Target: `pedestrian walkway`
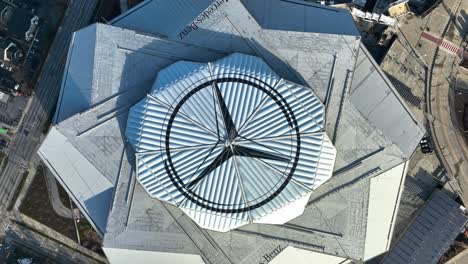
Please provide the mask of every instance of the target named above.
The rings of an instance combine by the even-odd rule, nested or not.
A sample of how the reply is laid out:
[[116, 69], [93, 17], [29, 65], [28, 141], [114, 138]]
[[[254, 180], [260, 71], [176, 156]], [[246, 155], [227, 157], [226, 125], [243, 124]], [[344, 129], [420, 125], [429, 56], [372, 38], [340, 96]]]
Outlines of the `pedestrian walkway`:
[[63, 218], [73, 219], [72, 211], [71, 211], [70, 207], [65, 206], [60, 198], [59, 190], [58, 189], [57, 182], [55, 178], [46, 167], [41, 167], [40, 170], [41, 168], [44, 172], [45, 181], [47, 186], [49, 199], [54, 211], [58, 215]]
[[458, 46], [453, 43], [435, 36], [427, 32], [422, 32], [421, 37], [432, 42], [436, 44], [443, 50], [451, 54], [458, 55], [462, 55], [464, 52], [464, 50]]
[[468, 263], [468, 250], [466, 249], [451, 259], [446, 262], [446, 264], [464, 264]]

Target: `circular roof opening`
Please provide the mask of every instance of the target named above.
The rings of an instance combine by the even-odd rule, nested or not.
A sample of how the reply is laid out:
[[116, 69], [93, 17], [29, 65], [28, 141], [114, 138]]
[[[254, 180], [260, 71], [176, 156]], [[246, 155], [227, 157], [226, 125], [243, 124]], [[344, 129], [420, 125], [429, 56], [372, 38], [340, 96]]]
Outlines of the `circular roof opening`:
[[324, 131], [324, 107], [311, 89], [281, 79], [260, 58], [239, 54], [235, 54], [209, 64], [178, 62], [161, 71], [150, 93], [131, 109], [126, 132], [128, 140], [135, 149], [137, 161], [137, 179], [151, 196], [179, 207], [202, 227], [219, 231], [226, 231], [250, 223], [282, 224], [302, 214], [312, 191], [332, 176], [336, 152]]

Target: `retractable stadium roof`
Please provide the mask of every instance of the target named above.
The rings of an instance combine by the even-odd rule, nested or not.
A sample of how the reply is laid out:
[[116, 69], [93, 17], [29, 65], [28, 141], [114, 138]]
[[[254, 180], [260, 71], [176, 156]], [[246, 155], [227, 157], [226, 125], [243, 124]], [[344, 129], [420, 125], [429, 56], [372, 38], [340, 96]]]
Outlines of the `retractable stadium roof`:
[[259, 58], [241, 54], [235, 54], [208, 64], [179, 62], [160, 71], [151, 91], [144, 99], [131, 108], [127, 125], [126, 134], [136, 153], [137, 178], [151, 196], [179, 207], [202, 227], [220, 231], [227, 231], [249, 223], [283, 224], [302, 214], [312, 191], [331, 177], [333, 169], [336, 152], [324, 130], [324, 106], [309, 88], [286, 81], [277, 75]]
[[[111, 263], [147, 262], [157, 258], [160, 263], [256, 263], [288, 259], [291, 252], [306, 259], [329, 258], [342, 262], [348, 259], [366, 260], [382, 253], [388, 248], [409, 159], [424, 133], [391, 84], [362, 44], [351, 15], [347, 11], [293, 0], [222, 1], [148, 0], [112, 21], [112, 25], [94, 24], [75, 33], [71, 44], [53, 126], [38, 152], [43, 161], [64, 187], [89, 221], [104, 238], [104, 250]], [[235, 123], [251, 110], [238, 111], [229, 107], [257, 105], [248, 92], [241, 92], [246, 81], [239, 76], [237, 82], [217, 83], [221, 97], [212, 81], [219, 77], [213, 71], [224, 59], [240, 58], [221, 67], [227, 74], [240, 75], [240, 68], [249, 71], [248, 81], [259, 84], [260, 80], [278, 90], [292, 110], [279, 111], [275, 108], [250, 136], [266, 137], [279, 131], [270, 128], [268, 122], [278, 122], [278, 129], [286, 127], [283, 121], [293, 113], [296, 119], [326, 134], [311, 147], [301, 144], [301, 152], [310, 158], [329, 159], [334, 175], [327, 180], [328, 170], [302, 178], [302, 165], [319, 165], [318, 161], [298, 162], [290, 181], [311, 193], [285, 189], [275, 198], [288, 197], [278, 202], [274, 199], [251, 211], [233, 214], [205, 208], [208, 203], [227, 201], [220, 209], [240, 207], [235, 201], [250, 203], [263, 193], [272, 193], [275, 188], [252, 189], [247, 180], [239, 184], [240, 198], [221, 196], [207, 198], [200, 186], [230, 190], [214, 177], [234, 160], [245, 159], [244, 168], [255, 159], [267, 165], [252, 177], [231, 178], [263, 181], [262, 171], [281, 167], [295, 152], [282, 153], [280, 143], [270, 150], [261, 142], [240, 141], [237, 136], [247, 131]], [[176, 183], [204, 199], [183, 196], [171, 181], [173, 170], [183, 176], [184, 169], [199, 165], [207, 167]], [[214, 156], [199, 151], [180, 162], [177, 147], [188, 149], [196, 137], [200, 145], [217, 145]], [[186, 94], [179, 90], [179, 84], [191, 91], [206, 79], [212, 88], [205, 88], [186, 98], [178, 111], [173, 111]], [[147, 120], [158, 122], [153, 116], [156, 103], [163, 105], [164, 127], [152, 130]], [[161, 164], [169, 155], [175, 169], [150, 171], [144, 180], [144, 170]], [[155, 160], [142, 160], [139, 156], [160, 152], [160, 143], [175, 146]], [[199, 111], [189, 111], [190, 106], [199, 104], [202, 94], [210, 114], [198, 115]], [[316, 132], [300, 131], [287, 137], [288, 146], [297, 146], [297, 135], [306, 138]], [[188, 142], [181, 135], [189, 126], [193, 131]], [[224, 162], [195, 162], [199, 156]], [[314, 146], [330, 146], [329, 152], [320, 153]], [[158, 143], [157, 148], [144, 150], [142, 144]], [[170, 131], [168, 139], [154, 136], [162, 131]], [[228, 85], [235, 92], [244, 96], [229, 96]], [[290, 210], [284, 210], [295, 202], [302, 204]], [[332, 147], [337, 150], [332, 166]], [[235, 125], [228, 124], [227, 112]], [[274, 86], [278, 78], [284, 86]], [[274, 219], [285, 224], [269, 224]], [[289, 98], [288, 93], [297, 95], [295, 99]], [[131, 132], [140, 131], [142, 138]], [[327, 144], [327, 135], [334, 146]], [[287, 220], [300, 212], [304, 212], [293, 219]], [[250, 60], [251, 64], [236, 64]], [[167, 182], [155, 184], [161, 178]], [[301, 199], [308, 200], [304, 207]], [[219, 106], [224, 100], [226, 108]]]

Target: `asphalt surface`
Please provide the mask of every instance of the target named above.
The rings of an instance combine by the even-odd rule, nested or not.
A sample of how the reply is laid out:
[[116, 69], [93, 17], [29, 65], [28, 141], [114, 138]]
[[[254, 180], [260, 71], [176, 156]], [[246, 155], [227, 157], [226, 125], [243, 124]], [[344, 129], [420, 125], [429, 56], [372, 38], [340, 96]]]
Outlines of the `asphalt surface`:
[[[439, 158], [447, 171], [451, 179], [453, 179], [460, 185], [461, 191], [460, 196], [465, 203], [468, 203], [468, 147], [465, 142], [463, 136], [452, 121], [450, 112], [449, 95], [449, 91], [451, 84], [450, 78], [456, 76], [460, 59], [454, 55], [437, 48], [435, 52], [434, 59], [431, 65], [428, 87], [428, 94], [427, 99], [429, 122], [431, 132]], [[461, 22], [458, 18], [464, 12], [468, 9], [468, 2], [463, 0], [458, 0], [456, 4], [452, 7], [453, 19], [447, 23], [447, 28], [441, 37], [458, 45], [462, 42], [461, 32], [460, 28], [468, 28], [468, 21]], [[453, 34], [447, 34], [445, 33], [453, 30]]]
[[[35, 259], [34, 263], [81, 263], [85, 264], [98, 263], [108, 263], [108, 261], [102, 256], [83, 248], [70, 239], [61, 237], [59, 234], [51, 230], [47, 230], [40, 224], [28, 218], [23, 217], [18, 221], [10, 223], [6, 232], [4, 243], [8, 245], [15, 245], [27, 250], [29, 256], [39, 257]], [[6, 261], [1, 258], [6, 255], [0, 255], [0, 263], [5, 263]], [[40, 259], [43, 261], [36, 262]]]
[[[2, 216], [8, 215], [7, 209], [17, 189], [21, 179], [21, 174], [28, 166], [40, 145], [43, 129], [53, 114], [59, 92], [67, 55], [73, 32], [88, 25], [92, 18], [98, 0], [71, 0], [65, 14], [61, 25], [58, 30], [42, 69], [33, 94], [31, 98], [22, 123], [19, 128], [16, 137], [10, 144], [9, 152], [7, 154], [9, 158], [5, 168], [0, 175], [0, 217], [7, 218]], [[0, 226], [0, 232], [4, 232], [4, 228]]]

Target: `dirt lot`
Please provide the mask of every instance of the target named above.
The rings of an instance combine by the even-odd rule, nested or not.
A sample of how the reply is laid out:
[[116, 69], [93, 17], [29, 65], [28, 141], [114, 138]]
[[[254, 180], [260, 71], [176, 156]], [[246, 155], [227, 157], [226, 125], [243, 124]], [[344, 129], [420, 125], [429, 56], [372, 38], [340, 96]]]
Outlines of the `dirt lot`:
[[33, 181], [19, 209], [21, 213], [26, 215], [43, 224], [67, 237], [76, 241], [76, 234], [74, 225], [72, 220], [60, 217], [54, 211], [51, 205], [48, 195], [47, 188], [44, 177], [42, 168], [38, 169]]
[[[82, 216], [81, 216], [79, 221], [77, 225], [79, 232], [81, 243], [81, 245], [99, 254], [104, 255], [101, 247], [102, 241], [87, 220]], [[68, 195], [61, 185], [57, 184], [59, 192], [60, 199], [65, 206], [70, 207], [70, 200]], [[73, 208], [77, 208], [75, 204], [72, 203]]]
[[[19, 209], [21, 213], [22, 213], [45, 225], [54, 230], [75, 241], [77, 241], [75, 227], [72, 219], [63, 218], [57, 215], [53, 209], [50, 202], [47, 188], [42, 167], [39, 167], [37, 172], [23, 201]], [[83, 216], [77, 224], [81, 241], [81, 245], [95, 252], [103, 255], [103, 252], [101, 248], [102, 241], [89, 223]], [[58, 184], [61, 202], [66, 206], [70, 206], [70, 200], [65, 190]], [[73, 208], [78, 208], [74, 205], [73, 203]]]

